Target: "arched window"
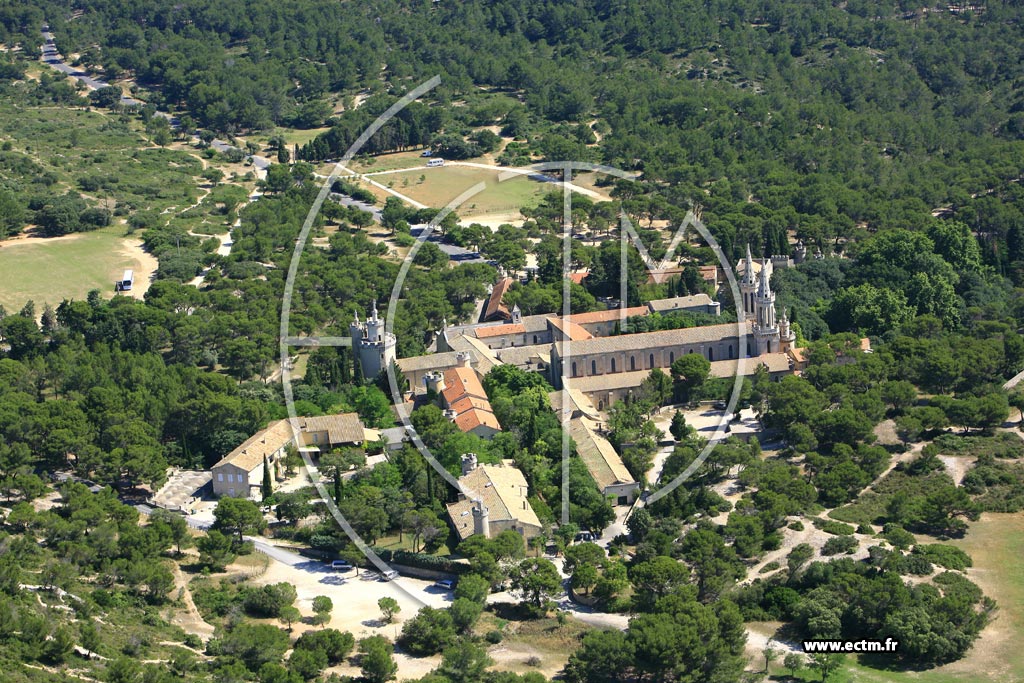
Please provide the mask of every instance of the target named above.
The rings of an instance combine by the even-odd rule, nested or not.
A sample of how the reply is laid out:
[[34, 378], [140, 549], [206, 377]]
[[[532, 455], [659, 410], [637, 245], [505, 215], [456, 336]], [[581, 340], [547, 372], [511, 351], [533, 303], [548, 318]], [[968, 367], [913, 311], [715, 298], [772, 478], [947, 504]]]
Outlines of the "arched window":
[[635, 372], [636, 368], [635, 357], [631, 355], [630, 360], [630, 370]]
[[733, 359], [735, 358], [735, 354], [734, 347], [730, 344], [728, 347], [728, 357], [729, 359]]
[[654, 355], [653, 353], [649, 355], [649, 368], [654, 368], [655, 366], [654, 359]]
[[537, 344], [538, 342], [538, 337], [537, 335], [533, 335], [533, 344]]
[[596, 360], [592, 360], [591, 363], [591, 374], [593, 375], [597, 375]]
[[714, 360], [714, 355], [713, 348], [709, 346], [708, 351], [708, 358], [709, 362]]
[[674, 361], [674, 351], [670, 351], [670, 366]]
[[576, 361], [572, 362], [572, 376], [577, 378], [578, 374]]
[[616, 362], [614, 358], [612, 358], [610, 362], [610, 367], [612, 373], [616, 372]]
[[752, 351], [750, 342], [748, 340], [747, 345], [747, 355], [748, 357], [752, 357]]

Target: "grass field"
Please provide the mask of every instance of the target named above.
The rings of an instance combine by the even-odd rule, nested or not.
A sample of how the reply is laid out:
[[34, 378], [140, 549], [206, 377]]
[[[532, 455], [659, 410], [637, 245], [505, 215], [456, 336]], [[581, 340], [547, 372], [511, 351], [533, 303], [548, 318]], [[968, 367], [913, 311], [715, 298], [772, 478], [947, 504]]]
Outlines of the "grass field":
[[1024, 554], [1024, 513], [985, 513], [980, 521], [972, 523], [965, 538], [950, 542], [971, 555], [975, 566], [968, 571], [968, 576], [999, 604], [995, 618], [964, 658], [956, 662], [925, 671], [886, 671], [865, 667], [850, 659], [845, 670], [831, 680], [835, 683], [955, 683], [965, 682], [1018, 683], [1024, 680], [1024, 652], [1017, 641], [1024, 632], [1024, 568], [1020, 561]]
[[524, 207], [537, 205], [543, 195], [557, 188], [553, 185], [532, 180], [522, 175], [499, 182], [500, 172], [470, 167], [446, 166], [437, 168], [421, 169], [373, 176], [373, 180], [428, 206], [441, 208], [478, 183], [484, 183], [485, 188], [465, 202], [456, 212], [461, 216], [468, 217], [498, 213], [514, 212]]
[[69, 237], [44, 240], [20, 240], [0, 242], [0, 273], [4, 274], [0, 292], [0, 303], [9, 311], [18, 311], [29, 298], [35, 302], [37, 312], [41, 312], [44, 304], [48, 302], [55, 307], [65, 298], [84, 299], [90, 290], [98, 289], [106, 296], [113, 296], [113, 282], [127, 267], [137, 270], [136, 282], [140, 282], [139, 274], [145, 270], [143, 260], [150, 258], [132, 246], [136, 241], [124, 236], [125, 226], [111, 226], [94, 232], [77, 234]]

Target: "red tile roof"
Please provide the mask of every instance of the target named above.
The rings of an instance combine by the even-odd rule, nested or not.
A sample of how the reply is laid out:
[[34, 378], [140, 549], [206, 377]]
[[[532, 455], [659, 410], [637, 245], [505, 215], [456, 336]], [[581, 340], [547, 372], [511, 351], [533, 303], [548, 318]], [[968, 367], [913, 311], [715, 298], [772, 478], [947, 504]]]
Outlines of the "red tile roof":
[[504, 319], [508, 319], [510, 315], [509, 311], [502, 301], [504, 296], [515, 280], [511, 278], [503, 278], [494, 285], [492, 292], [485, 309], [484, 316], [485, 321], [499, 318]]

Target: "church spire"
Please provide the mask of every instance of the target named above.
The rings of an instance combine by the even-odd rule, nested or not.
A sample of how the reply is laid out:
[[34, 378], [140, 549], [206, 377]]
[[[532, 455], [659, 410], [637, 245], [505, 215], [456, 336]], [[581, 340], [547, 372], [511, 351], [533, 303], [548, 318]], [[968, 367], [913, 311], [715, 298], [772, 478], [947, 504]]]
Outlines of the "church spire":
[[747, 242], [746, 249], [745, 265], [744, 276], [744, 280], [749, 283], [754, 283], [753, 261], [749, 244]]
[[763, 262], [760, 274], [760, 283], [758, 295], [763, 297], [767, 297], [771, 295], [769, 280], [769, 274], [767, 266], [767, 263]]

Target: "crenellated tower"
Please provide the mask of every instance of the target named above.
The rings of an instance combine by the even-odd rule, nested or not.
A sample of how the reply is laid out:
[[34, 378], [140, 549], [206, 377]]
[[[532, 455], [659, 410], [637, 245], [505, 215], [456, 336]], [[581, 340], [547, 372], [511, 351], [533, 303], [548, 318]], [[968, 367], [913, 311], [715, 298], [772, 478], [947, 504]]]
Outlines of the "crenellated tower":
[[396, 359], [396, 339], [394, 335], [385, 331], [385, 321], [379, 318], [376, 303], [374, 300], [370, 316], [365, 323], [360, 322], [357, 312], [354, 322], [350, 324], [350, 331], [353, 353], [358, 354], [363, 375], [367, 380], [373, 380]]

